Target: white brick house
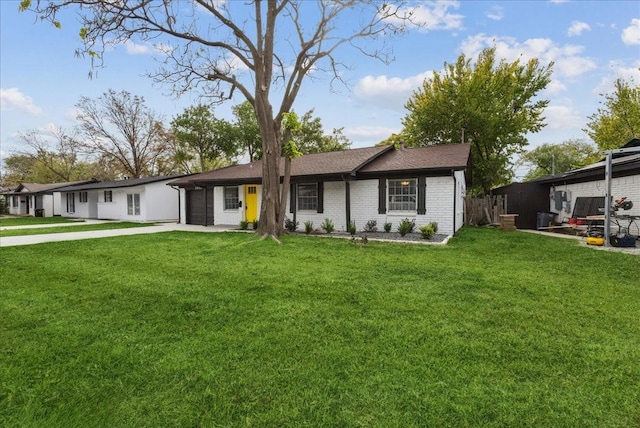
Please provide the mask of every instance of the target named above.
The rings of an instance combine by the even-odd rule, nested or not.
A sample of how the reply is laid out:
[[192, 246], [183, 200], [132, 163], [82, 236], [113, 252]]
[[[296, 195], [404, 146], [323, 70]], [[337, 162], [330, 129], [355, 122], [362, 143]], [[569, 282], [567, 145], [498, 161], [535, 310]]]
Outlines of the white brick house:
[[[292, 161], [291, 185], [287, 206], [287, 217], [299, 222], [301, 228], [305, 221], [312, 221], [317, 228], [327, 218], [333, 222], [337, 230], [345, 230], [350, 222], [354, 222], [360, 231], [369, 220], [375, 220], [380, 230], [385, 222], [392, 223], [393, 231], [403, 218], [414, 219], [418, 226], [432, 222], [438, 222], [440, 233], [453, 234], [463, 226], [464, 199], [467, 183], [466, 173], [470, 159], [470, 146], [465, 143], [417, 148], [372, 147], [335, 152], [304, 155]], [[183, 178], [169, 183], [180, 188], [180, 221], [187, 224], [218, 225], [238, 225], [242, 220], [255, 221], [260, 213], [262, 166], [261, 160], [247, 164], [237, 165]]]
[[58, 183], [21, 183], [17, 186], [12, 191], [4, 193], [7, 203], [9, 214], [13, 215], [36, 216], [50, 217], [62, 214], [62, 206], [61, 195], [58, 189], [73, 185], [92, 183], [97, 180], [85, 180], [81, 181]]

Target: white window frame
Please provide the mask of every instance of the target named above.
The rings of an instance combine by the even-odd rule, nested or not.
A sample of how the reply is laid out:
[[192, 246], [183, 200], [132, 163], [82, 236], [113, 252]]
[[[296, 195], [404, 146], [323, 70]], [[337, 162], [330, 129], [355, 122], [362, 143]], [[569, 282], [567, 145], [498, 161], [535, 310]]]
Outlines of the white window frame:
[[82, 203], [87, 203], [88, 201], [88, 192], [86, 191], [83, 191], [79, 192], [79, 202]]
[[127, 194], [127, 214], [130, 215], [140, 215], [140, 194], [138, 193], [133, 193], [131, 194]]
[[[297, 193], [296, 197], [297, 209], [298, 212], [317, 212], [318, 206], [318, 183], [300, 183], [296, 186], [297, 188]], [[302, 193], [307, 192], [306, 195]]]
[[[113, 195], [112, 190], [105, 190], [103, 193], [103, 198], [105, 203], [109, 203], [113, 202]], [[108, 198], [107, 196], [108, 194]]]
[[14, 208], [18, 208], [19, 206], [19, 197], [16, 195], [15, 194], [12, 198], [12, 207]]
[[[237, 210], [239, 206], [239, 186], [225, 186], [223, 191], [224, 205], [224, 210]], [[233, 191], [235, 191], [235, 195], [232, 195]]]
[[413, 213], [417, 212], [418, 186], [418, 182], [417, 178], [410, 178], [408, 179], [389, 179], [387, 183], [387, 206], [389, 212], [406, 213]]

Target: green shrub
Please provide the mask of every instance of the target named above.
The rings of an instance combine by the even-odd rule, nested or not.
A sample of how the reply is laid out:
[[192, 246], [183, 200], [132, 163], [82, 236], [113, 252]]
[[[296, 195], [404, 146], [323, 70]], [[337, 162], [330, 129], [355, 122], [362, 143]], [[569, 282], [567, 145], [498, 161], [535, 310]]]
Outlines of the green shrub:
[[351, 235], [355, 235], [357, 230], [356, 226], [355, 221], [351, 221], [348, 226], [347, 229], [347, 230]]
[[259, 221], [257, 218], [255, 221], [254, 219], [253, 226], [253, 230], [257, 230], [259, 226]]
[[383, 226], [384, 231], [387, 233], [389, 233], [390, 232], [392, 227], [392, 223], [390, 222], [385, 222]]
[[438, 229], [438, 223], [436, 222], [430, 222], [429, 224], [433, 227], [434, 233], [437, 233]]
[[309, 220], [304, 223], [305, 228], [305, 232], [306, 234], [310, 234], [314, 230], [313, 225], [313, 221]]
[[430, 239], [435, 233], [435, 231], [432, 223], [429, 223], [429, 224], [421, 226], [420, 229], [421, 235], [423, 239]]
[[364, 231], [367, 232], [377, 232], [377, 221], [375, 220], [368, 220], [364, 228]]
[[335, 227], [333, 223], [330, 219], [326, 218], [325, 218], [323, 223], [321, 224], [321, 228], [327, 233], [332, 233], [335, 229]]
[[299, 223], [298, 221], [294, 221], [288, 218], [285, 218], [284, 226], [287, 231], [291, 232], [295, 232], [297, 229], [299, 225]]
[[405, 236], [408, 233], [414, 232], [413, 231], [415, 227], [415, 220], [409, 220], [408, 218], [404, 218], [399, 224], [397, 229], [401, 236]]
[[248, 228], [249, 222], [245, 220], [241, 220], [243, 221], [240, 221], [240, 226], [241, 230], [247, 230]]

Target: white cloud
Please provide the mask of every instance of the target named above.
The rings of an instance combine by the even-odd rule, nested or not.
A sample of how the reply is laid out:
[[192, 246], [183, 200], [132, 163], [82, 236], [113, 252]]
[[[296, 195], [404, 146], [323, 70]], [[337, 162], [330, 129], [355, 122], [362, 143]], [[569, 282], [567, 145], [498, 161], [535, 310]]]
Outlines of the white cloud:
[[12, 88], [4, 89], [0, 88], [0, 110], [19, 110], [32, 115], [38, 115], [42, 113], [42, 109], [34, 104], [32, 98], [24, 94], [17, 88]]
[[591, 30], [590, 26], [586, 23], [578, 21], [573, 21], [571, 25], [567, 31], [568, 36], [577, 36], [581, 35], [584, 31], [588, 31]]
[[568, 89], [567, 88], [563, 83], [556, 79], [552, 79], [545, 89], [545, 92], [550, 95], [556, 95], [566, 91]]
[[550, 129], [559, 129], [580, 128], [584, 126], [585, 120], [584, 116], [569, 106], [548, 106], [545, 110], [544, 114], [545, 118], [545, 122]]
[[425, 72], [420, 74], [406, 78], [391, 77], [391, 79], [385, 75], [375, 76], [366, 76], [359, 81], [354, 88], [354, 97], [359, 101], [385, 108], [396, 110], [404, 109], [404, 105], [413, 92], [421, 86], [424, 80], [432, 76], [432, 72]]
[[369, 145], [376, 144], [390, 137], [392, 134], [401, 132], [401, 127], [395, 128], [380, 126], [364, 126], [348, 127], [343, 130], [345, 136], [358, 145], [358, 141]]
[[615, 90], [614, 82], [619, 78], [627, 82], [633, 81], [636, 85], [640, 83], [640, 60], [637, 60], [635, 63], [628, 67], [613, 61], [609, 63], [609, 67], [607, 67], [613, 71], [610, 74], [602, 78], [600, 82], [594, 89], [592, 93], [596, 95], [613, 93]]
[[554, 43], [550, 38], [535, 38], [526, 40], [521, 43], [511, 37], [487, 36], [483, 33], [467, 38], [461, 45], [461, 51], [471, 58], [476, 58], [484, 48], [495, 46], [497, 58], [512, 62], [516, 60], [526, 61], [537, 58], [543, 66], [555, 62], [554, 72], [561, 76], [574, 77], [594, 69], [597, 64], [591, 59], [580, 55], [585, 47], [578, 45], [567, 45], [561, 46]]
[[151, 50], [149, 46], [142, 44], [137, 44], [131, 41], [132, 40], [127, 40], [124, 44], [127, 53], [134, 55], [142, 55], [151, 53]]
[[630, 26], [626, 28], [622, 31], [622, 35], [621, 37], [623, 42], [627, 45], [640, 45], [640, 19], [634, 18], [631, 22]]
[[154, 49], [158, 52], [163, 54], [168, 55], [172, 53], [174, 49], [175, 48], [167, 44], [162, 43], [158, 43], [158, 44], [153, 45]]
[[502, 7], [498, 6], [493, 6], [490, 11], [487, 12], [486, 16], [490, 19], [497, 21], [501, 21], [504, 17], [504, 11]]
[[[411, 19], [421, 31], [450, 30], [463, 29], [463, 15], [450, 12], [450, 9], [458, 9], [460, 6], [460, 2], [456, 0], [447, 0], [445, 1], [427, 1], [421, 2], [417, 7], [409, 7], [401, 8], [396, 15], [403, 16], [407, 16], [411, 12]], [[388, 18], [390, 22], [397, 21], [399, 25], [404, 24], [394, 18]]]

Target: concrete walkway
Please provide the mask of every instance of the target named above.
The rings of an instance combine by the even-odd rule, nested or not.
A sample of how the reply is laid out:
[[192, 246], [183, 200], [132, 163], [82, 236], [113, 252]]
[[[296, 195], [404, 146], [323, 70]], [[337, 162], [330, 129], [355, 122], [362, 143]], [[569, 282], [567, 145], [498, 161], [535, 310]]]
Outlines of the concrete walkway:
[[[151, 226], [123, 229], [100, 230], [90, 231], [59, 233], [5, 237], [0, 237], [0, 247], [4, 247], [36, 244], [49, 242], [70, 241], [74, 240], [91, 239], [120, 236], [157, 233], [173, 231], [208, 232], [222, 232], [232, 230], [236, 226], [207, 226], [187, 225], [171, 223], [164, 223]], [[2, 228], [5, 229], [35, 228], [32, 226], [17, 226]], [[79, 224], [96, 224], [105, 222], [93, 221], [78, 223]], [[55, 226], [68, 226], [75, 223], [62, 223]], [[45, 226], [50, 227], [55, 225], [51, 224]]]

